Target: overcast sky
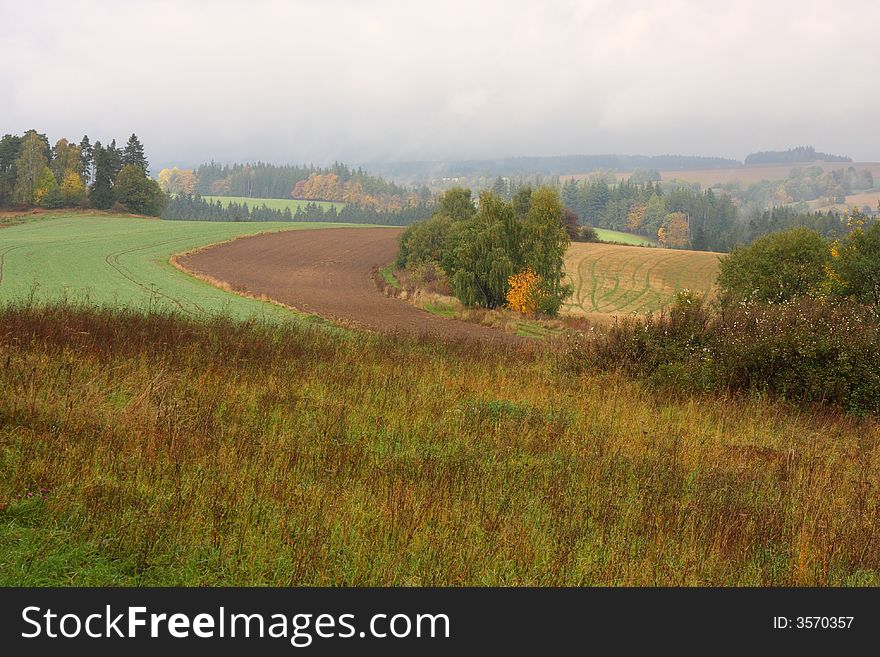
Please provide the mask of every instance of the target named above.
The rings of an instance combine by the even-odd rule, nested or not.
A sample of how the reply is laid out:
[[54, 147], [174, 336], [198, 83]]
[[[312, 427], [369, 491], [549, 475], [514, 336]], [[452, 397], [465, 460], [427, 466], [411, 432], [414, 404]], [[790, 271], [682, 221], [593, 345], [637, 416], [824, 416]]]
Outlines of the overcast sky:
[[601, 153], [718, 155], [742, 159], [748, 152], [811, 144], [819, 150], [847, 154], [858, 160], [880, 160], [880, 40], [880, 1], [684, 1], [527, 1], [387, 0], [101, 2], [0, 0], [0, 132], [20, 132], [33, 127], [57, 137], [124, 140], [133, 130], [143, 139], [152, 162], [190, 164], [209, 159], [328, 163], [336, 159], [352, 162]]

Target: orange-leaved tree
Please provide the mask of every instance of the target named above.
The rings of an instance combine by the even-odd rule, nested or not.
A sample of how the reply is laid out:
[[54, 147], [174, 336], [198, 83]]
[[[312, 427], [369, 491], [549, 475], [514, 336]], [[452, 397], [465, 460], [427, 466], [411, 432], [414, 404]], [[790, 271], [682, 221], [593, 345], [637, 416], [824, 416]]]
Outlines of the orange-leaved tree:
[[528, 315], [534, 315], [539, 307], [542, 277], [529, 268], [528, 268], [518, 273], [513, 275], [508, 278], [509, 289], [506, 295], [507, 306], [516, 311]]

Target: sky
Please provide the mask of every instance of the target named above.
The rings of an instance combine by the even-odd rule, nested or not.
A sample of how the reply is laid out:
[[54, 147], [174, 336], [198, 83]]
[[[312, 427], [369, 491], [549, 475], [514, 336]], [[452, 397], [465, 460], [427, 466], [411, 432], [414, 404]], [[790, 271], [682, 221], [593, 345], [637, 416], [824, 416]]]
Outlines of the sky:
[[880, 1], [633, 1], [327, 0], [206, 2], [181, 0], [167, 2], [0, 0], [0, 134], [37, 128], [53, 141], [60, 137], [123, 141], [135, 131], [153, 163], [190, 165], [209, 160], [308, 163], [478, 159], [510, 156], [614, 153], [718, 155], [742, 160], [749, 152], [807, 145], [863, 161], [880, 160], [880, 53], [876, 29], [880, 21]]

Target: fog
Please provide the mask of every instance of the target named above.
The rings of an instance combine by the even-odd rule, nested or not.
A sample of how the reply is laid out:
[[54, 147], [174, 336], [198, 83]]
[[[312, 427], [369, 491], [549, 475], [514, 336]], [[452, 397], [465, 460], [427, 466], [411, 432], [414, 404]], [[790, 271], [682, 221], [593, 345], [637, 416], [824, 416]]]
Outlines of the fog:
[[53, 2], [0, 0], [0, 132], [19, 132], [33, 127], [55, 138], [124, 139], [133, 131], [141, 137], [154, 164], [242, 160], [319, 163], [454, 159], [582, 153], [679, 153], [743, 158], [748, 152], [811, 144], [819, 150], [866, 160], [880, 160], [877, 118], [880, 114], [879, 55], [876, 33], [880, 10], [877, 1], [825, 2], [534, 2], [432, 2], [327, 0], [290, 2]]

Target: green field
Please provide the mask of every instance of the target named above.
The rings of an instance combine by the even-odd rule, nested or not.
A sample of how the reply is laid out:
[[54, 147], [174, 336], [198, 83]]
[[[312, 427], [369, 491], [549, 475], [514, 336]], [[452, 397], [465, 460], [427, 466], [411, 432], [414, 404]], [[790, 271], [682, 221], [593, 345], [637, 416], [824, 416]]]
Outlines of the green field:
[[310, 204], [314, 204], [319, 206], [325, 210], [335, 206], [338, 210], [344, 207], [345, 203], [322, 201], [316, 201], [270, 198], [256, 198], [225, 196], [203, 196], [204, 199], [210, 201], [219, 200], [225, 208], [232, 202], [241, 204], [247, 203], [250, 208], [258, 207], [264, 205], [271, 209], [283, 210], [290, 207], [291, 212], [295, 213], [298, 207], [304, 207]]
[[165, 221], [123, 216], [62, 214], [0, 229], [0, 302], [32, 298], [41, 301], [64, 299], [107, 305], [178, 310], [191, 317], [223, 313], [239, 318], [257, 317], [292, 318], [295, 314], [275, 305], [229, 293], [178, 271], [169, 261], [171, 255], [240, 236], [275, 230], [295, 230], [339, 226], [344, 224], [271, 222], [215, 222]]
[[594, 228], [599, 238], [603, 242], [614, 242], [631, 245], [636, 245], [643, 246], [650, 245], [655, 246], [656, 242], [639, 235], [623, 232], [600, 228]]

